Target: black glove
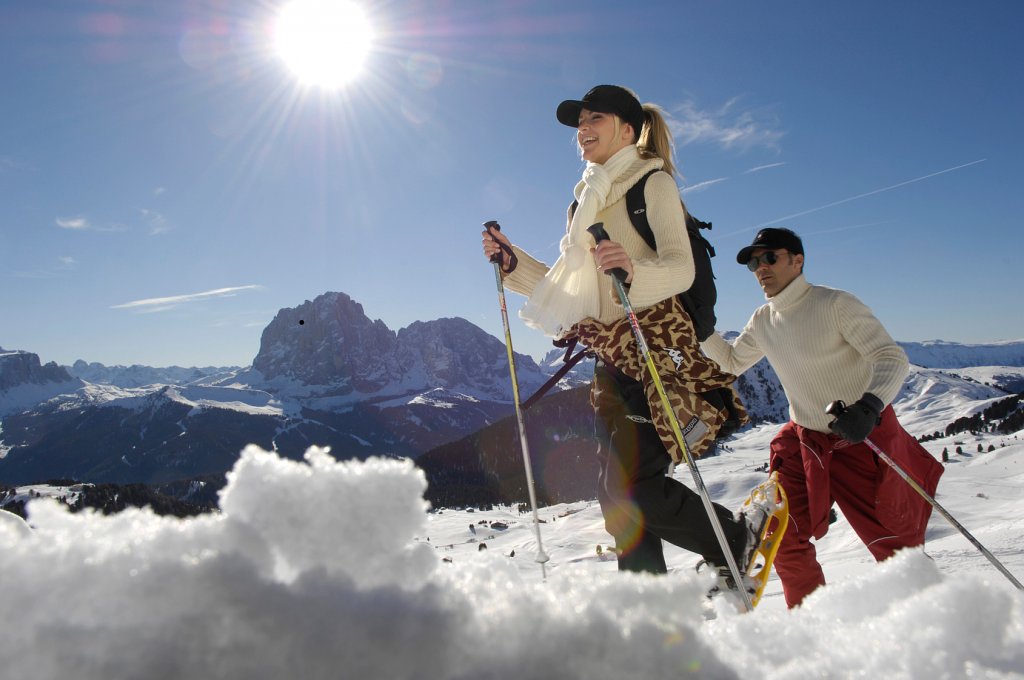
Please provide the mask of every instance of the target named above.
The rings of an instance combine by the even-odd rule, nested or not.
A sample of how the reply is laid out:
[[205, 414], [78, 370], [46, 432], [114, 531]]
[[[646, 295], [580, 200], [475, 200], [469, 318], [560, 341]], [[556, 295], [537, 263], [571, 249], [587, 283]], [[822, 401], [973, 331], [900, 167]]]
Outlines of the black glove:
[[865, 440], [880, 421], [880, 415], [884, 405], [880, 399], [871, 393], [864, 393], [860, 400], [850, 405], [831, 422], [829, 426], [832, 431], [850, 443], [859, 443]]

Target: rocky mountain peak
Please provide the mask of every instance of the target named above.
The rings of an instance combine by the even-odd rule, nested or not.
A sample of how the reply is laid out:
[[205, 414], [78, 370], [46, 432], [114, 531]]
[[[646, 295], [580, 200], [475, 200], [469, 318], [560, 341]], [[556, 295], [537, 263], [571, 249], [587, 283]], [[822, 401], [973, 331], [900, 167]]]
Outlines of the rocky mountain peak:
[[[502, 401], [511, 399], [506, 351], [501, 341], [464, 319], [446, 318], [430, 321], [417, 321], [395, 333], [380, 320], [370, 321], [362, 306], [343, 293], [326, 293], [295, 308], [282, 309], [264, 331], [259, 352], [252, 365], [270, 383], [287, 380], [307, 386], [317, 386], [320, 394], [345, 395], [356, 392], [368, 395], [391, 393], [398, 394], [442, 388]], [[546, 377], [530, 356], [517, 355], [517, 368], [524, 391], [541, 385]]]
[[[426, 387], [441, 386], [451, 389], [460, 389], [503, 400], [509, 398], [509, 376], [506, 349], [501, 342], [470, 322], [458, 317], [438, 319], [426, 322], [418, 321], [399, 331], [395, 357], [405, 379], [414, 382], [421, 379]], [[544, 377], [533, 358], [516, 354], [516, 365], [521, 382], [530, 387], [539, 386]]]
[[24, 385], [45, 385], [49, 383], [70, 383], [73, 379], [64, 368], [53, 362], [42, 365], [38, 355], [30, 352], [0, 350], [0, 391], [7, 390]]
[[389, 367], [386, 360], [394, 350], [397, 335], [380, 320], [372, 321], [366, 316], [361, 305], [343, 293], [328, 292], [297, 307], [281, 309], [262, 334], [260, 349], [252, 365], [268, 379], [287, 378], [308, 385], [330, 385], [342, 394], [353, 391], [373, 392], [388, 382]]

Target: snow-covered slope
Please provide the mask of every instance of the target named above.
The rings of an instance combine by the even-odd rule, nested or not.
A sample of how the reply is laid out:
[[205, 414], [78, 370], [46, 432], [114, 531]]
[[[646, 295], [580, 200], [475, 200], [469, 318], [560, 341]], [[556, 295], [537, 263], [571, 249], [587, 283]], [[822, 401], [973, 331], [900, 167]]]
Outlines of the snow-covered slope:
[[978, 366], [972, 367], [944, 369], [944, 372], [986, 385], [995, 387], [1015, 394], [1024, 393], [1024, 367], [1016, 366]]
[[946, 426], [958, 418], [972, 415], [1008, 395], [1003, 390], [959, 377], [951, 373], [912, 366], [907, 378], [894, 403], [894, 407], [906, 429], [912, 434], [919, 437], [938, 431], [944, 431]]
[[980, 366], [1024, 366], [1024, 340], [1006, 341], [981, 344], [959, 343], [936, 340], [923, 342], [900, 342], [912, 363], [922, 367], [937, 368], [956, 368]]

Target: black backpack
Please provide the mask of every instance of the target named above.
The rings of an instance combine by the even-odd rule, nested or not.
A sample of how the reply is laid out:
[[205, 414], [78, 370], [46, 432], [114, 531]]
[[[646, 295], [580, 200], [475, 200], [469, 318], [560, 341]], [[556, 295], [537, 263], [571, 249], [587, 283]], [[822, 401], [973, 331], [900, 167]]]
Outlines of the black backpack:
[[[716, 321], [714, 310], [717, 299], [717, 291], [711, 262], [711, 258], [715, 256], [715, 249], [700, 233], [701, 229], [712, 230], [712, 223], [698, 220], [687, 211], [685, 222], [695, 266], [694, 280], [689, 290], [679, 294], [679, 298], [692, 320], [698, 340], [703, 342], [714, 332]], [[625, 195], [627, 210], [631, 223], [652, 250], [657, 250], [655, 237], [647, 219], [644, 191], [648, 178], [658, 170], [653, 170], [642, 177]], [[572, 208], [574, 212], [579, 202], [574, 201]]]

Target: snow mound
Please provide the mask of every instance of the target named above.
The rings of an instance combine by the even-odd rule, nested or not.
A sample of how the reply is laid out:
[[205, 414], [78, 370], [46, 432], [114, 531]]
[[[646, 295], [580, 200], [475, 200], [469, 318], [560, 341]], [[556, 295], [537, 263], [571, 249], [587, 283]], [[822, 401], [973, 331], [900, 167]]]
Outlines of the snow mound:
[[[967, 676], [1024, 677], [1024, 597], [990, 571], [945, 576], [921, 551], [908, 551], [815, 593], [799, 610], [767, 609], [744, 615], [710, 610], [704, 603], [705, 584], [689, 570], [658, 577], [601, 571], [580, 562], [551, 571], [546, 581], [494, 549], [451, 564], [422, 537], [429, 524], [423, 473], [406, 460], [335, 461], [322, 449], [309, 449], [305, 462], [290, 461], [248, 446], [231, 473], [217, 514], [185, 519], [159, 517], [144, 509], [112, 515], [71, 514], [47, 498], [28, 504], [31, 531], [0, 521], [0, 614], [10, 622], [0, 640], [5, 676], [77, 679], [214, 677], [223, 678], [497, 678], [748, 677], [752, 668], [777, 678], [821, 677], [953, 678]], [[563, 515], [560, 525], [586, 514]]]

